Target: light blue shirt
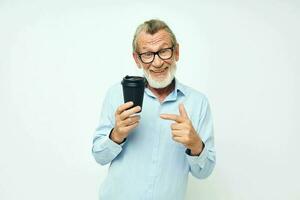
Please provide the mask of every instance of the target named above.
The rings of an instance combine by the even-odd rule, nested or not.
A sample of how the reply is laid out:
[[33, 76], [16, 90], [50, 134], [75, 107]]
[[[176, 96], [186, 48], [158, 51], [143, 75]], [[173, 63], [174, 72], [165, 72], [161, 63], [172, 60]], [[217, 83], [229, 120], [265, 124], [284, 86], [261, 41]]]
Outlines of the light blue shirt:
[[[207, 98], [201, 93], [191, 88], [180, 83], [175, 78], [175, 90], [168, 95], [162, 103], [161, 103], [149, 89], [145, 87], [143, 106], [140, 114], [141, 118], [138, 127], [133, 130], [122, 144], [118, 144], [112, 141], [109, 137], [110, 132], [114, 126], [115, 122], [115, 111], [123, 102], [122, 84], [118, 83], [109, 89], [104, 101], [99, 124], [94, 135], [92, 151], [95, 160], [102, 165], [110, 163], [108, 174], [100, 189], [100, 200], [183, 200], [185, 196], [189, 171], [194, 176], [200, 179], [205, 178], [211, 174], [215, 165], [215, 155], [213, 129], [213, 124], [209, 104]], [[183, 103], [191, 121], [195, 129], [200, 136], [205, 145], [204, 149], [199, 156], [190, 156], [186, 150], [184, 145], [176, 142], [172, 139], [171, 128], [170, 126], [173, 121], [165, 120], [160, 118], [160, 114], [179, 114], [179, 103]]]

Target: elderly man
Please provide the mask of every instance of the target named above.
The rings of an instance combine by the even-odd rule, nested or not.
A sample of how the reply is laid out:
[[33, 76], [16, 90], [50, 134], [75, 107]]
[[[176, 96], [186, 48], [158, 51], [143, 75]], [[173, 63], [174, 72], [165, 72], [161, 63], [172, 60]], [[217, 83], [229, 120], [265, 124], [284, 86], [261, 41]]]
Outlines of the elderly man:
[[118, 83], [109, 89], [104, 101], [100, 121], [94, 135], [92, 151], [95, 160], [102, 165], [110, 163], [108, 174], [100, 189], [100, 200], [180, 200], [184, 199], [189, 173], [200, 179], [208, 177], [212, 172], [215, 165], [215, 155], [212, 118], [208, 101], [203, 94], [181, 83], [175, 78], [176, 64], [179, 58], [179, 46], [173, 33], [165, 22], [158, 20], [149, 20], [140, 25], [137, 29], [133, 41], [133, 57], [138, 67], [142, 70], [147, 81], [144, 94], [143, 112], [136, 114], [142, 109], [138, 106], [133, 107], [133, 102], [123, 103], [122, 85]]

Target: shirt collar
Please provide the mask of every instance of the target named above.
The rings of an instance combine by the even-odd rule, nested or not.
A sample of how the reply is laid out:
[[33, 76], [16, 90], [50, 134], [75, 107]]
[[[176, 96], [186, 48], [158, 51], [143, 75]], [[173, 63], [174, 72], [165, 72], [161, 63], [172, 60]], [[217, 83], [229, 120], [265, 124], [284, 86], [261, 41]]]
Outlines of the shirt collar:
[[179, 82], [177, 78], [175, 78], [175, 90], [174, 90], [177, 96], [177, 92], [179, 91], [180, 92], [185, 96], [187, 95], [186, 88], [184, 85]]
[[[180, 83], [176, 77], [175, 80], [175, 87], [173, 91], [169, 94], [165, 100], [166, 101], [172, 101], [177, 99], [179, 95], [184, 95], [184, 97], [187, 93], [186, 94], [186, 90], [185, 86]], [[150, 89], [146, 87], [145, 90], [146, 94], [154, 98], [156, 98], [154, 94], [152, 93]]]

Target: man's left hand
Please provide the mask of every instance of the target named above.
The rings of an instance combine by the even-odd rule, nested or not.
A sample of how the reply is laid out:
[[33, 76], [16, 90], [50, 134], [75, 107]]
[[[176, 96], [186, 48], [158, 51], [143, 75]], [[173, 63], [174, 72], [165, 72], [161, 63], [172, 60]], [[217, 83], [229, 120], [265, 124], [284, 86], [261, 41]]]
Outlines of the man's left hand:
[[182, 103], [180, 103], [179, 106], [179, 111], [180, 115], [170, 114], [162, 114], [159, 116], [163, 119], [170, 120], [174, 120], [172, 121], [176, 122], [171, 124], [172, 136], [173, 140], [182, 144], [187, 148], [191, 150], [191, 154], [194, 156], [200, 155], [203, 149], [203, 143], [200, 137], [195, 130], [190, 119], [189, 118], [187, 113]]

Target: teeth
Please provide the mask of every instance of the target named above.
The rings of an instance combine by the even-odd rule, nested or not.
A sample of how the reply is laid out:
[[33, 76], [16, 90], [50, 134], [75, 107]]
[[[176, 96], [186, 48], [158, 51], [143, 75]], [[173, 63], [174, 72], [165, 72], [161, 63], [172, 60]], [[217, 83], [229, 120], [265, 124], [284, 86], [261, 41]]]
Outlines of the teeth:
[[164, 69], [160, 71], [152, 71], [155, 73], [160, 73], [165, 71], [165, 69]]

